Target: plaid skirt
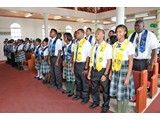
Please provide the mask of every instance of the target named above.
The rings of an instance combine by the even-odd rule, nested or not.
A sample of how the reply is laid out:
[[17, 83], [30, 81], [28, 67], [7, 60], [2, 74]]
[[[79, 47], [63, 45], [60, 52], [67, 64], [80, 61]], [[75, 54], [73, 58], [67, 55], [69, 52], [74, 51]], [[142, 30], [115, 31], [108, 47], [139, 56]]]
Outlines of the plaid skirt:
[[132, 72], [129, 79], [129, 84], [126, 86], [124, 86], [124, 81], [127, 75], [128, 69], [128, 61], [123, 61], [122, 64], [120, 71], [116, 72], [117, 71], [112, 71], [112, 77], [110, 87], [110, 96], [115, 97], [117, 97], [117, 100], [121, 100], [119, 101], [126, 99], [132, 101], [135, 96], [135, 90], [133, 77]]
[[63, 79], [66, 79], [66, 81], [75, 81], [75, 77], [74, 73], [71, 72], [72, 63], [71, 65], [71, 63], [67, 66], [69, 67], [63, 67]]
[[36, 70], [40, 70], [40, 65], [42, 65], [38, 62], [35, 62], [35, 68]]
[[40, 70], [42, 73], [43, 74], [51, 73], [50, 72], [50, 66], [47, 61], [45, 61], [41, 63], [40, 66]]
[[15, 58], [15, 62], [21, 62], [26, 60], [25, 55], [23, 50], [20, 54], [21, 55], [16, 56]]

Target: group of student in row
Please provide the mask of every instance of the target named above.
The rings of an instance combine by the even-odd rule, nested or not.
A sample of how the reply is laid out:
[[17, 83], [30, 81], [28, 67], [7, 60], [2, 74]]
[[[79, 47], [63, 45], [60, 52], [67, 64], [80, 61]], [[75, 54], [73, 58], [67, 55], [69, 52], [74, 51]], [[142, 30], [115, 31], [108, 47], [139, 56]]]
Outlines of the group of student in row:
[[[105, 35], [105, 31], [101, 29], [96, 30], [95, 37], [91, 35], [92, 31], [91, 28], [87, 28], [86, 32], [82, 29], [77, 30], [74, 35], [75, 39], [73, 39], [72, 35], [67, 32], [63, 34], [63, 38], [65, 42], [63, 47], [62, 42], [57, 36], [57, 29], [51, 29], [50, 34], [50, 39], [46, 38], [42, 41], [38, 38], [36, 39], [35, 44], [34, 54], [35, 58], [35, 67], [37, 71], [37, 75], [35, 78], [41, 79], [43, 74], [45, 78], [44, 83], [50, 83], [49, 88], [57, 87], [57, 91], [60, 91], [62, 88], [62, 81], [61, 76], [67, 81], [67, 89], [62, 92], [70, 97], [74, 95], [74, 89], [76, 89], [76, 95], [71, 99], [76, 100], [82, 99], [81, 104], [86, 104], [89, 100], [89, 84], [88, 80], [91, 80], [91, 93], [93, 102], [88, 108], [93, 109], [100, 105], [100, 92], [99, 87], [102, 86], [103, 90], [103, 101], [102, 108], [101, 112], [104, 113], [108, 112], [109, 108], [110, 97], [116, 97], [117, 103], [118, 112], [127, 112], [129, 103], [129, 101], [132, 101], [135, 96], [135, 90], [133, 77], [132, 70], [142, 71], [142, 70], [146, 69], [149, 71], [153, 71], [153, 65], [157, 58], [157, 49], [159, 46], [158, 41], [156, 37], [153, 33], [149, 31], [144, 28], [144, 22], [141, 20], [137, 20], [135, 23], [135, 32], [128, 37], [127, 38], [128, 30], [125, 25], [118, 25], [115, 30], [115, 35], [113, 31], [109, 31], [109, 38], [106, 40], [104, 40]], [[61, 64], [63, 67], [63, 75], [61, 75], [61, 68]], [[86, 37], [83, 36], [86, 34]]]

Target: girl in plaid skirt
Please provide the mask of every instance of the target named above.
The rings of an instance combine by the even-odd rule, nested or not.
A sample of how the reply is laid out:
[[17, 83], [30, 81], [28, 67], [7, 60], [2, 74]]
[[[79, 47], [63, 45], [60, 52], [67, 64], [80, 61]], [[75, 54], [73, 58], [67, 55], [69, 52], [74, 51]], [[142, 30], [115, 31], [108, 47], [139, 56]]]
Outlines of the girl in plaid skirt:
[[48, 49], [48, 38], [45, 38], [42, 43], [42, 48], [40, 52], [39, 61], [41, 63], [40, 68], [40, 72], [44, 75], [45, 79], [44, 81], [43, 79], [43, 83], [49, 83], [50, 81], [50, 65], [48, 63], [48, 54], [49, 56]]
[[130, 100], [131, 102], [134, 96], [135, 96], [135, 92], [134, 83], [132, 72], [133, 58], [134, 50], [135, 50], [132, 43], [128, 40], [126, 39], [127, 37], [127, 33], [128, 31], [126, 26], [124, 25], [118, 25], [116, 28], [116, 33], [118, 40], [113, 46], [112, 55], [112, 70], [110, 74], [111, 83], [110, 86], [110, 96], [115, 97], [117, 98], [118, 106], [118, 112], [127, 112], [129, 101]]
[[37, 76], [33, 77], [39, 80], [43, 79], [41, 78], [43, 77], [41, 72], [40, 71], [40, 65], [39, 58], [39, 54], [41, 47], [41, 39], [37, 38], [35, 42], [35, 47], [36, 45], [34, 52], [35, 64], [35, 68], [37, 71]]
[[26, 60], [25, 55], [23, 49], [23, 44], [22, 43], [23, 41], [19, 39], [18, 41], [18, 45], [16, 46], [15, 57], [15, 61], [17, 64], [19, 70], [23, 70], [23, 62]]
[[67, 94], [65, 93], [69, 93], [68, 96], [69, 97], [73, 96], [74, 94], [75, 82], [75, 78], [74, 73], [72, 73], [71, 69], [73, 57], [74, 53], [73, 55], [73, 47], [74, 45], [72, 39], [72, 35], [69, 33], [64, 33], [64, 41], [66, 42], [66, 46], [65, 44], [63, 52], [64, 53], [63, 56], [64, 54], [63, 67], [63, 79], [66, 79], [67, 83], [67, 89], [61, 93]]

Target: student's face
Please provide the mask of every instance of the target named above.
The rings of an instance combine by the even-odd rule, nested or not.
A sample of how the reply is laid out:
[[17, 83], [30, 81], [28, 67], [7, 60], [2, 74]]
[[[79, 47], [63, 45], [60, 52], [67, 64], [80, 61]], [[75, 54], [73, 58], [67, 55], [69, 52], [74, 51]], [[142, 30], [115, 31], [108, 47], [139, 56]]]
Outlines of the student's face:
[[64, 33], [63, 37], [65, 42], [69, 41], [67, 39], [67, 37]]
[[86, 31], [86, 36], [88, 36], [92, 33], [91, 32], [88, 28]]
[[124, 38], [126, 33], [125, 28], [119, 27], [116, 32], [117, 38], [120, 39]]
[[54, 31], [50, 31], [50, 37], [53, 38], [56, 36], [55, 32]]
[[77, 31], [77, 39], [80, 40], [84, 37], [84, 35], [81, 31]]
[[74, 33], [74, 37], [76, 40], [77, 36], [77, 32]]
[[102, 31], [98, 30], [98, 32], [97, 30], [95, 36], [97, 41], [102, 40], [104, 37], [104, 35]]
[[60, 38], [61, 38], [61, 34], [58, 34], [57, 37]]
[[35, 41], [35, 45], [38, 46], [39, 44], [39, 42]]
[[135, 31], [138, 33], [142, 32], [144, 28], [144, 27], [143, 23], [135, 23]]
[[114, 35], [113, 32], [109, 32], [108, 34], [109, 38], [113, 35]]
[[43, 41], [42, 45], [44, 48], [47, 44], [47, 42]]

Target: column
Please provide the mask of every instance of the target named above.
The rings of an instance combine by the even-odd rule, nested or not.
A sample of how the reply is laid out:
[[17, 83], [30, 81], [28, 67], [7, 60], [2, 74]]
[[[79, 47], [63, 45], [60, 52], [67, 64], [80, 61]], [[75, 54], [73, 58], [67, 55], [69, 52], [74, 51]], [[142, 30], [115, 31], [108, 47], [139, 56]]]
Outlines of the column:
[[125, 16], [125, 8], [123, 7], [116, 7], [116, 25], [123, 24], [124, 24]]
[[45, 37], [49, 37], [48, 30], [48, 14], [46, 13], [44, 13], [44, 27]]
[[157, 10], [157, 39], [160, 40], [160, 10]]

